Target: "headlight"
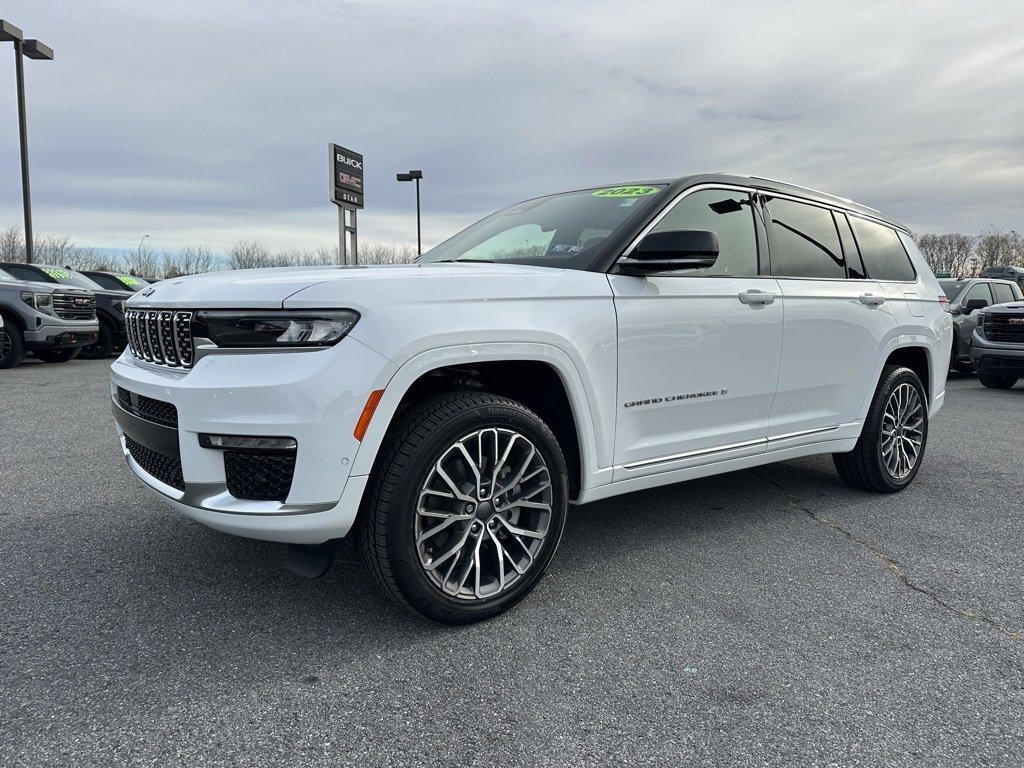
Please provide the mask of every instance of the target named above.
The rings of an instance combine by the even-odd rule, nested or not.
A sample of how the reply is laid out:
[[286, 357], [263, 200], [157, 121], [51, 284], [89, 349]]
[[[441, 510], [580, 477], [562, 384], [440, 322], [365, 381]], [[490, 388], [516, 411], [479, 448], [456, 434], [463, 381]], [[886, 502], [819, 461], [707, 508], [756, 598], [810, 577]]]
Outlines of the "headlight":
[[193, 330], [194, 336], [208, 338], [220, 347], [312, 347], [333, 345], [346, 335], [359, 319], [359, 314], [353, 310], [307, 311], [249, 311], [209, 310], [197, 312]]
[[21, 292], [20, 296], [23, 301], [30, 306], [39, 311], [48, 311], [47, 309], [51, 304], [51, 294], [25, 292]]

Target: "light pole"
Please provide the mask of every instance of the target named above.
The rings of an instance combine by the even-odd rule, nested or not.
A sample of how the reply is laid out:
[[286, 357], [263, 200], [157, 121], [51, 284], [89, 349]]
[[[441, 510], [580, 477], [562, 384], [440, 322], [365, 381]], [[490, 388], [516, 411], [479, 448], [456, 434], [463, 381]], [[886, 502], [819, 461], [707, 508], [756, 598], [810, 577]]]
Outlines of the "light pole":
[[406, 173], [398, 173], [395, 178], [400, 182], [411, 181], [415, 180], [416, 184], [416, 205], [417, 227], [417, 254], [421, 256], [421, 225], [420, 202], [420, 181], [423, 177], [422, 170], [411, 170]]
[[25, 230], [26, 262], [33, 263], [33, 238], [30, 191], [28, 148], [23, 61], [23, 56], [39, 60], [53, 60], [54, 56], [53, 50], [36, 39], [24, 40], [22, 30], [6, 21], [0, 19], [0, 41], [11, 41], [14, 45], [16, 72], [20, 146]]

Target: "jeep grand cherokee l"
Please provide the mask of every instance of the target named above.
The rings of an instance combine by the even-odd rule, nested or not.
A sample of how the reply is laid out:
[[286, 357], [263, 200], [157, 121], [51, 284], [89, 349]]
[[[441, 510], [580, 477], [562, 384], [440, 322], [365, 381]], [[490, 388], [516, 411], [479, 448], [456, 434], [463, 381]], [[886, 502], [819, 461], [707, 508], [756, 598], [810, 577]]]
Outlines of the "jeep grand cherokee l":
[[170, 505], [205, 525], [233, 534], [288, 543], [314, 557], [317, 546], [352, 533], [373, 581], [402, 605], [442, 622], [465, 623], [493, 616], [526, 596], [549, 564], [563, 532], [568, 505], [812, 454], [832, 454], [841, 479], [853, 487], [884, 493], [903, 490], [921, 468], [930, 420], [942, 405], [953, 332], [941, 290], [904, 227], [872, 209], [827, 194], [755, 177], [701, 175], [585, 189], [527, 200], [485, 218], [425, 254], [414, 264], [390, 267], [254, 270], [169, 279], [128, 301], [129, 347], [112, 366], [111, 397], [122, 449], [133, 473]]

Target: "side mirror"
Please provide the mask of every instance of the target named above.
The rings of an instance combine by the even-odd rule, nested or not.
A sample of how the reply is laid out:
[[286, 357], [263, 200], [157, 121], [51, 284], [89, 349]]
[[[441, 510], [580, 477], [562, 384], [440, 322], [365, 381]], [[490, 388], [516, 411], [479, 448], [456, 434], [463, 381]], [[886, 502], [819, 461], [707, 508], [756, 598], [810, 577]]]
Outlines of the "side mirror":
[[720, 247], [716, 232], [700, 230], [684, 230], [680, 229], [651, 232], [640, 241], [630, 257], [621, 259], [618, 263], [619, 268], [624, 274], [638, 275], [659, 272], [710, 267], [717, 261]]
[[989, 306], [989, 302], [984, 299], [969, 299], [964, 307], [964, 312], [969, 315], [975, 311]]
[[954, 303], [949, 306], [948, 310], [951, 315], [956, 316], [962, 315], [964, 311], [962, 306], [958, 303]]

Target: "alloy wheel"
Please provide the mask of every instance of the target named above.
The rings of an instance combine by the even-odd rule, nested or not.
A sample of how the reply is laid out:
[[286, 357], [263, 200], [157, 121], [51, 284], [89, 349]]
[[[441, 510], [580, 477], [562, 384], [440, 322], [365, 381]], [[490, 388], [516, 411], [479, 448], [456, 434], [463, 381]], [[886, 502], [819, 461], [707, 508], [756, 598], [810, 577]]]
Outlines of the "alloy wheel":
[[5, 330], [0, 330], [0, 359], [5, 359], [11, 353], [13, 345], [11, 338]]
[[880, 445], [882, 458], [887, 471], [896, 480], [903, 480], [914, 470], [920, 456], [924, 437], [923, 431], [925, 415], [922, 401], [917, 389], [911, 383], [902, 383], [895, 388], [888, 398], [883, 414]]
[[466, 600], [489, 599], [509, 589], [528, 572], [544, 545], [552, 519], [553, 490], [548, 465], [532, 441], [517, 431], [501, 428], [484, 428], [465, 435], [447, 448], [432, 467], [418, 497], [415, 521], [415, 542], [420, 563], [431, 584], [450, 597]]

